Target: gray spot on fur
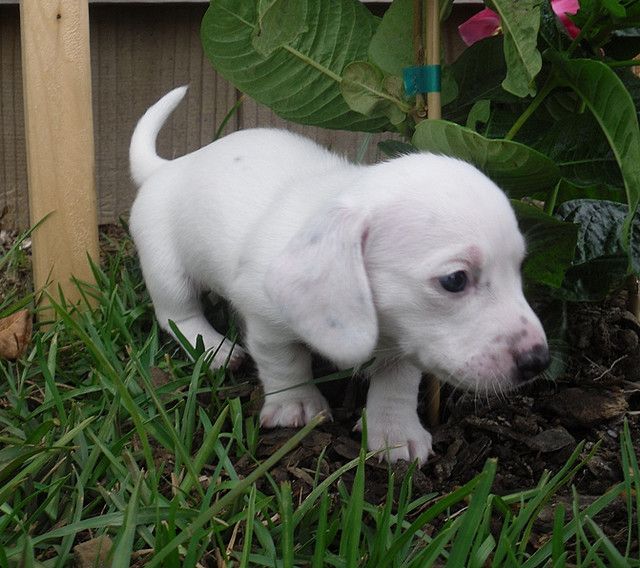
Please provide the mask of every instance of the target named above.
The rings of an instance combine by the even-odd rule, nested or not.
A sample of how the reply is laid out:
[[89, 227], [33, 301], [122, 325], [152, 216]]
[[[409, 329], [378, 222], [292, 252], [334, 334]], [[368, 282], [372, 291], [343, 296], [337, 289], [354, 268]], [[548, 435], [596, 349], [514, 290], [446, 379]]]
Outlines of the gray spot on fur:
[[315, 245], [321, 240], [322, 234], [323, 233], [317, 232], [312, 232], [314, 233], [310, 234], [307, 241], [309, 245]]
[[328, 317], [326, 321], [327, 324], [329, 328], [334, 329], [342, 329], [344, 326], [342, 322], [336, 318]]

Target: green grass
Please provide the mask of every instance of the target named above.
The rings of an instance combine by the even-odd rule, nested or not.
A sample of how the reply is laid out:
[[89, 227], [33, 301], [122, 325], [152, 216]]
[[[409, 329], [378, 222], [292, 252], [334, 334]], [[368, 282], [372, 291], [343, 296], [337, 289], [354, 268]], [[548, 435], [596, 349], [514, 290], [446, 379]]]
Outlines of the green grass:
[[[491, 491], [498, 464], [490, 459], [477, 477], [447, 494], [414, 495], [412, 468], [399, 480], [390, 468], [387, 498], [380, 505], [366, 501], [367, 461], [378, 458], [362, 449], [357, 458], [324, 475], [319, 454], [311, 491], [301, 496], [287, 483], [277, 484], [268, 472], [318, 424], [309, 424], [266, 461], [255, 458], [260, 434], [257, 421], [232, 394], [233, 378], [208, 370], [205, 354], [195, 349], [193, 362], [157, 329], [137, 264], [124, 243], [102, 268], [93, 266], [97, 286], [78, 284], [94, 308], [77, 311], [61, 302], [54, 305], [58, 318], [49, 328], [36, 330], [29, 352], [18, 362], [0, 362], [0, 566], [71, 566], [75, 544], [105, 533], [112, 539], [112, 566], [215, 566], [221, 559], [228, 566], [422, 567], [440, 564], [453, 567], [512, 566], [640, 566], [633, 556], [640, 535], [640, 473], [627, 425], [622, 432], [620, 454], [624, 480], [584, 508], [574, 488], [572, 505], [556, 507], [552, 531], [543, 545], [532, 546], [533, 522], [560, 491], [570, 489], [574, 477], [598, 448], [587, 453], [581, 444], [559, 472], [545, 474], [536, 487], [500, 497]], [[597, 514], [615, 501], [626, 504], [628, 528], [627, 546], [618, 550], [596, 522]], [[10, 313], [32, 299], [28, 294], [0, 301], [0, 313]], [[11, 269], [13, 249], [0, 262]], [[253, 466], [236, 470], [240, 457]]]

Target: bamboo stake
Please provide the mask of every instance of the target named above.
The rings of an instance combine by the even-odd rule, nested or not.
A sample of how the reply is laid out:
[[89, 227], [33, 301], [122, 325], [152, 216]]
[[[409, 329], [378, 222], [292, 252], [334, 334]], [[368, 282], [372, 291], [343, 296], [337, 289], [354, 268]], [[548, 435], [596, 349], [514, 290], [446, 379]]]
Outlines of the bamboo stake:
[[[72, 276], [89, 283], [93, 279], [86, 255], [98, 260], [97, 212], [94, 173], [93, 123], [92, 119], [88, 0], [21, 0], [20, 6], [25, 117], [30, 218], [32, 226], [49, 216], [32, 234], [34, 286], [37, 292], [45, 288], [53, 297], [57, 296], [58, 285], [67, 302], [75, 304], [81, 299], [78, 289], [71, 280]], [[53, 310], [45, 308], [39, 315], [40, 320], [51, 319]]]
[[[426, 37], [426, 64], [440, 66], [441, 62], [440, 53], [440, 31], [439, 4], [438, 0], [426, 0], [426, 14], [425, 25], [427, 30]], [[435, 91], [427, 93], [427, 110], [429, 119], [441, 119], [441, 95], [440, 91]]]
[[[413, 38], [414, 62], [417, 67], [425, 64], [425, 43], [424, 34], [426, 30], [424, 20], [425, 13], [423, 0], [413, 0]], [[416, 112], [416, 120], [421, 120], [427, 117], [425, 96], [419, 91], [416, 95], [416, 102], [415, 106]]]
[[[640, 322], [640, 279], [634, 275], [630, 275], [627, 282], [628, 294], [628, 301], [627, 303], [628, 309]], [[640, 77], [640, 66], [636, 66], [631, 69], [636, 76]], [[640, 62], [640, 56], [637, 56], [633, 59], [638, 59]]]
[[[439, 5], [438, 0], [426, 0], [425, 18], [424, 18], [426, 62], [427, 65], [440, 66], [441, 62], [440, 55], [440, 28]], [[440, 384], [436, 377], [429, 375], [427, 379], [427, 390], [426, 394], [428, 403], [427, 411], [429, 424], [433, 427], [438, 426], [440, 422]], [[427, 92], [427, 115], [428, 119], [441, 119], [441, 100], [440, 91]]]
[[628, 293], [627, 308], [635, 317], [640, 322], [640, 279], [633, 274], [627, 277], [627, 287]]

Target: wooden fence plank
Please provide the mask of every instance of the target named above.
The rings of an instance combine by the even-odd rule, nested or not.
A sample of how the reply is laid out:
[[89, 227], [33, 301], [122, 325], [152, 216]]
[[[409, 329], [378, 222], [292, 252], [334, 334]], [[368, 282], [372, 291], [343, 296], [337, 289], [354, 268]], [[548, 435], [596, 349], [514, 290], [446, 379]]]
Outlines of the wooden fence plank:
[[[81, 299], [78, 290], [70, 279], [72, 275], [81, 280], [92, 281], [86, 254], [98, 259], [98, 245], [91, 96], [91, 78], [89, 45], [88, 0], [22, 0], [20, 4], [25, 115], [30, 218], [32, 225], [49, 216], [33, 235], [33, 258], [34, 286], [38, 289], [45, 287], [55, 297], [59, 285], [67, 300], [74, 303]], [[52, 315], [46, 310], [42, 318]]]

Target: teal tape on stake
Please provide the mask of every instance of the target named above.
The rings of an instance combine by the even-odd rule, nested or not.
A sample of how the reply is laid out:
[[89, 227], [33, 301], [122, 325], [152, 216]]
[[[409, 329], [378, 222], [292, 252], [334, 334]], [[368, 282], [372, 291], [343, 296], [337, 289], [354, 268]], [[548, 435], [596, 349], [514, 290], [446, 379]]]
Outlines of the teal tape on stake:
[[405, 93], [410, 96], [420, 93], [441, 92], [441, 65], [424, 65], [422, 66], [416, 66], [408, 67], [403, 69], [403, 76]]

